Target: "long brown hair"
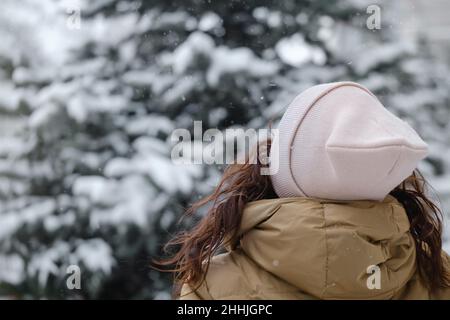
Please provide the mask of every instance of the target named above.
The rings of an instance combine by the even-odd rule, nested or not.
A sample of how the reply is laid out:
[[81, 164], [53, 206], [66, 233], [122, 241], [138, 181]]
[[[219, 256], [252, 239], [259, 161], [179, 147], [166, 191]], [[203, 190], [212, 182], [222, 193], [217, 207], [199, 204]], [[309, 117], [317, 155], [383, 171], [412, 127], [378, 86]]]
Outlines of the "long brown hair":
[[427, 196], [430, 186], [422, 175], [419, 170], [415, 170], [411, 176], [404, 181], [396, 188], [390, 192], [404, 207], [410, 223], [410, 232], [415, 242], [416, 248], [416, 260], [420, 276], [431, 291], [450, 286], [450, 276], [445, 268], [442, 253], [442, 223], [443, 215], [439, 207]]
[[[185, 213], [184, 217], [191, 216], [201, 208], [209, 205], [206, 215], [189, 231], [184, 231], [178, 234], [164, 246], [165, 252], [176, 251], [171, 257], [157, 262], [159, 266], [167, 268], [163, 271], [173, 272], [175, 276], [175, 295], [179, 295], [181, 284], [188, 283], [192, 289], [200, 286], [208, 270], [211, 259], [217, 252], [226, 246], [236, 244], [243, 211], [248, 202], [264, 199], [277, 198], [270, 181], [270, 176], [260, 174], [265, 165], [258, 156], [256, 161], [250, 161], [250, 156], [244, 164], [234, 164], [227, 167], [218, 185], [210, 195], [193, 204]], [[433, 291], [441, 287], [450, 285], [449, 276], [444, 268], [443, 258], [441, 254], [442, 240], [442, 214], [438, 206], [425, 195], [427, 182], [417, 169], [412, 175], [390, 193], [403, 205], [406, 211], [411, 225], [410, 230], [416, 245], [418, 270], [425, 284]], [[260, 144], [255, 153], [260, 154]], [[268, 144], [270, 150], [270, 140]]]

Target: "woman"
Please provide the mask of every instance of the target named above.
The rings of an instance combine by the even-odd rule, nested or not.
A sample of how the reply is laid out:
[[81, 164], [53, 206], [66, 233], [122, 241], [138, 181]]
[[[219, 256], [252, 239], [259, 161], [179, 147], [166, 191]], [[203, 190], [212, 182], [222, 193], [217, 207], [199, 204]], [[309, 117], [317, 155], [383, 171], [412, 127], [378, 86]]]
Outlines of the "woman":
[[179, 296], [185, 299], [450, 299], [449, 279], [450, 259], [442, 250], [442, 226], [440, 209], [425, 195], [425, 180], [415, 168], [427, 153], [427, 145], [408, 124], [388, 112], [370, 91], [358, 84], [350, 82], [340, 82], [314, 86], [297, 96], [287, 109], [278, 127], [279, 134], [270, 147], [270, 175], [262, 175], [262, 161], [228, 167], [215, 191], [209, 196], [195, 204], [187, 212], [188, 216], [204, 205], [210, 205], [207, 215], [190, 231], [181, 233], [168, 243], [168, 247], [176, 249], [176, 253], [162, 264], [175, 266], [171, 271], [175, 273]]

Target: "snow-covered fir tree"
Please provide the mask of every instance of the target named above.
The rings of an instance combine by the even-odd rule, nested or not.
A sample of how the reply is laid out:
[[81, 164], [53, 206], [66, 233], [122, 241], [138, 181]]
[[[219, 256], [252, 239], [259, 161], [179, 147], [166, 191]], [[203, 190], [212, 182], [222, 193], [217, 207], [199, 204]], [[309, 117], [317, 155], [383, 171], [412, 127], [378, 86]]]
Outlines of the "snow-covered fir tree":
[[[211, 166], [173, 164], [170, 158], [171, 147], [170, 136], [175, 128], [192, 129], [194, 120], [203, 122], [203, 128], [265, 127], [270, 120], [277, 120], [290, 100], [306, 87], [322, 82], [354, 80], [365, 84], [379, 96], [385, 105], [411, 123], [431, 145], [431, 154], [422, 168], [443, 195], [450, 194], [450, 186], [444, 185], [450, 174], [450, 157], [448, 143], [450, 136], [449, 76], [443, 68], [432, 63], [420, 44], [404, 42], [391, 23], [395, 18], [383, 19], [380, 30], [369, 30], [366, 25], [368, 1], [293, 1], [218, 1], [198, 0], [176, 1], [78, 1], [69, 3], [72, 9], [80, 9], [81, 17], [80, 29], [67, 26], [67, 2], [44, 1], [46, 10], [30, 9], [31, 2], [25, 1], [29, 16], [28, 24], [0, 23], [0, 33], [11, 40], [11, 44], [0, 44], [0, 108], [2, 140], [0, 146], [0, 296], [54, 298], [169, 298], [171, 278], [150, 268], [150, 258], [160, 256], [162, 245], [176, 229], [176, 221], [188, 204], [211, 189], [218, 176], [218, 168]], [[79, 265], [81, 272], [81, 290], [69, 290], [66, 285], [69, 265]], [[62, 41], [68, 41], [66, 50], [57, 51], [58, 62], [37, 56], [56, 55], [46, 52]], [[52, 21], [52, 27], [29, 29], [39, 24], [36, 20]], [[10, 12], [14, 1], [4, 1], [0, 14]], [[21, 129], [11, 133], [5, 126], [14, 121]], [[43, 31], [43, 36], [29, 39], [24, 35]], [[380, 2], [381, 10], [388, 10], [388, 1]], [[18, 39], [19, 30], [23, 30], [24, 38]]]

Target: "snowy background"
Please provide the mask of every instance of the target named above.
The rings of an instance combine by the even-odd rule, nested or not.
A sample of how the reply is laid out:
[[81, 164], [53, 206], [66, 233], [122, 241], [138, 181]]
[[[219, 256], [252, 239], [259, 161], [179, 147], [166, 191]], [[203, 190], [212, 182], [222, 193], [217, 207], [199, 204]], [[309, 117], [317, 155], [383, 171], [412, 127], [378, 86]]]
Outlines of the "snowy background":
[[[373, 90], [387, 107], [410, 123], [430, 145], [431, 154], [420, 166], [436, 190], [447, 216], [450, 212], [450, 123], [449, 20], [446, 15], [450, 6], [446, 1], [406, 1], [326, 0], [232, 0], [228, 1], [188, 0], [85, 1], [29, 0], [1, 0], [0, 9], [0, 296], [8, 298], [55, 298], [59, 299], [134, 298], [164, 299], [170, 297], [170, 277], [149, 268], [150, 258], [159, 255], [161, 246], [177, 228], [176, 221], [189, 203], [211, 190], [219, 175], [219, 167], [198, 165], [184, 166], [172, 164], [170, 134], [176, 128], [192, 129], [194, 119], [203, 121], [203, 128], [259, 128], [280, 117], [285, 107], [297, 93], [316, 83], [346, 80], [358, 81]], [[368, 30], [366, 7], [377, 3], [381, 9], [381, 30]], [[80, 266], [82, 289], [68, 290], [66, 268], [73, 264]], [[450, 248], [445, 231], [446, 249]]]

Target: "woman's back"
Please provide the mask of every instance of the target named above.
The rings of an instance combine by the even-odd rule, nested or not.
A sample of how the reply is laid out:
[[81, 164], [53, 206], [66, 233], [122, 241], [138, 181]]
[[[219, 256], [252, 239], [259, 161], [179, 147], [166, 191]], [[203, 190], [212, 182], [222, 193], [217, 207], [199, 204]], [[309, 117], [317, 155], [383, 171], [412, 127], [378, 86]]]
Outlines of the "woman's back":
[[[193, 293], [189, 286], [184, 285], [180, 299], [415, 299], [450, 298], [450, 289], [430, 293], [422, 281], [417, 269], [414, 239], [410, 233], [410, 224], [404, 208], [393, 196], [387, 196], [384, 201], [329, 201], [306, 198], [288, 198], [256, 201], [249, 203], [244, 211], [240, 231], [240, 240], [233, 250], [214, 257], [210, 265], [204, 282]], [[450, 266], [448, 258], [443, 252], [447, 270]]]

